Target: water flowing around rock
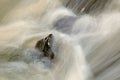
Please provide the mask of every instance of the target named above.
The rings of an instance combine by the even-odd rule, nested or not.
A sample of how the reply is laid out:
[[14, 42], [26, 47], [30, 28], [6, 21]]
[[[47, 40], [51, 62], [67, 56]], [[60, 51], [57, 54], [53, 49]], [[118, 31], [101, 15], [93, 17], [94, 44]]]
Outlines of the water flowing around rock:
[[[0, 10], [1, 8], [0, 15], [0, 80], [120, 80], [120, 60], [119, 62], [120, 55], [120, 36], [119, 38], [120, 30], [120, 14], [119, 10], [120, 0], [19, 0], [21, 1], [15, 0], [10, 1], [8, 0], [0, 0]], [[49, 34], [55, 35], [51, 38]], [[54, 54], [53, 58], [50, 56]], [[35, 44], [39, 41], [38, 45]], [[51, 39], [53, 40], [51, 44]]]

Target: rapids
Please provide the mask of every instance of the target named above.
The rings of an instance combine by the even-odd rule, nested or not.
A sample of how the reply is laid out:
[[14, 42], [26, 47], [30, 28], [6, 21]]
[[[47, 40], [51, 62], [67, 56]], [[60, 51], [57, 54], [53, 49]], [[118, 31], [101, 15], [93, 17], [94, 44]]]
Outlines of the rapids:
[[[11, 0], [13, 1], [7, 0], [0, 0], [0, 58], [0, 80], [120, 80], [120, 35], [120, 0]], [[50, 34], [54, 36], [52, 49], [55, 55], [53, 60], [51, 60], [46, 57], [41, 57], [41, 52], [34, 48], [37, 41], [44, 38]]]

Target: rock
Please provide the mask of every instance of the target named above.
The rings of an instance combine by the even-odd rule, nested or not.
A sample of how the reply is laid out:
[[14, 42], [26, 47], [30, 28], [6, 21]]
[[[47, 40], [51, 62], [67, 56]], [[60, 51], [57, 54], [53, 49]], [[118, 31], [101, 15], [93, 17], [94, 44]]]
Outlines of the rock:
[[43, 52], [44, 56], [49, 58], [50, 59], [54, 59], [54, 54], [52, 50], [52, 46], [53, 34], [49, 34], [48, 36], [42, 39], [37, 42], [35, 48]]

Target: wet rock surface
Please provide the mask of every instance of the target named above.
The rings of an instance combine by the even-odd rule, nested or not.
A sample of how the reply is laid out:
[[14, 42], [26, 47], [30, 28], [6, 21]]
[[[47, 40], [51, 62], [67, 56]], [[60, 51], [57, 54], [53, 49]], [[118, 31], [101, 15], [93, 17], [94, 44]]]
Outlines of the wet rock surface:
[[35, 48], [38, 49], [38, 50], [43, 52], [44, 57], [48, 57], [50, 59], [54, 59], [54, 54], [52, 50], [52, 46], [53, 34], [49, 34], [48, 36], [40, 40], [36, 43]]

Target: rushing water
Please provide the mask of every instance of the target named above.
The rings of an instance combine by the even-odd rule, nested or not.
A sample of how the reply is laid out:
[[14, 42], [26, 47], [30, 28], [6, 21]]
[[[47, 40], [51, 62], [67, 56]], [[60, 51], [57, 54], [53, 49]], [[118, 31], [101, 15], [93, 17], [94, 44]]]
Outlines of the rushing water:
[[[0, 0], [0, 10], [1, 8], [0, 15], [0, 80], [120, 80], [120, 60], [119, 62], [120, 55], [120, 36], [119, 38], [120, 30], [120, 10], [119, 6], [120, 4], [120, 0], [114, 1], [116, 0], [109, 0], [111, 1], [105, 0], [65, 0], [11, 0], [13, 1], [5, 0]], [[54, 37], [52, 49], [55, 54], [55, 57], [52, 61], [45, 57], [40, 57], [41, 52], [34, 48], [37, 41], [47, 36], [52, 33]]]

